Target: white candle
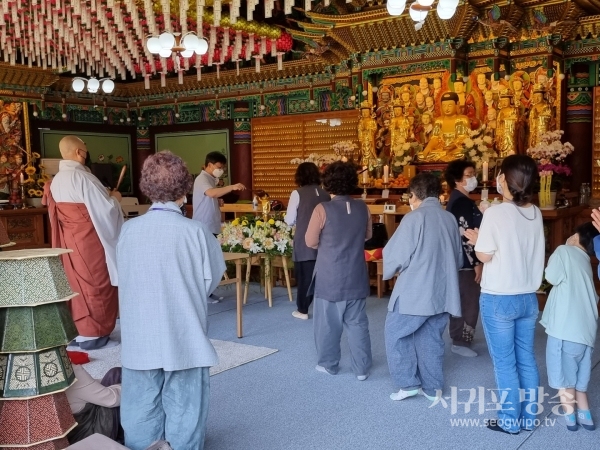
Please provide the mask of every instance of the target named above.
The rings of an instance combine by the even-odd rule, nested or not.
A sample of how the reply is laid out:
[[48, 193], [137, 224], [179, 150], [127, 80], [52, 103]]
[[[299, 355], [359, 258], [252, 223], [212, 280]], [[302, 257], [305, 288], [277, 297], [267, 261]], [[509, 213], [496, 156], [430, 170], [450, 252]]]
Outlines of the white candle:
[[388, 183], [389, 179], [389, 166], [387, 165], [385, 165], [383, 169], [383, 183]]
[[363, 166], [363, 170], [362, 175], [363, 182], [364, 184], [368, 184], [369, 180], [369, 175], [367, 169], [368, 169], [367, 166]]
[[482, 167], [482, 181], [486, 182], [487, 180], [488, 182], [488, 170], [489, 172], [488, 166], [488, 162], [486, 161], [484, 161]]
[[24, 182], [24, 176], [22, 172], [20, 174], [20, 183], [23, 184]]

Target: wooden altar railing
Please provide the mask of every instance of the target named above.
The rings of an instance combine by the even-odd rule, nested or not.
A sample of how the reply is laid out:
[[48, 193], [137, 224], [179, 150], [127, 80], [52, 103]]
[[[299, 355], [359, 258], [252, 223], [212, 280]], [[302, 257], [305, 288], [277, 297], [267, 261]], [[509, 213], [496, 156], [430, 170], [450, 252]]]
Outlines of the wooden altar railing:
[[0, 220], [6, 229], [9, 237], [16, 245], [9, 248], [6, 250], [18, 250], [22, 249], [50, 247], [50, 240], [48, 219], [47, 208], [29, 208], [25, 209], [0, 210]]

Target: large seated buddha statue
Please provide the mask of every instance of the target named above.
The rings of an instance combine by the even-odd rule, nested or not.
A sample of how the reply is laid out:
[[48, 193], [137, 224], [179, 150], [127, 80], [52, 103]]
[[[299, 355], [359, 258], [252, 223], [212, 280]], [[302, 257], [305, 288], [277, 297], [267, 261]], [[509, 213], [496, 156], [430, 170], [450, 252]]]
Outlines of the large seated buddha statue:
[[469, 136], [470, 125], [470, 121], [467, 116], [458, 114], [458, 105], [459, 99], [457, 94], [453, 92], [447, 92], [441, 96], [441, 106], [442, 116], [435, 121], [429, 142], [423, 151], [417, 155], [417, 161], [424, 162], [448, 162], [457, 159], [463, 158], [464, 154], [462, 145], [464, 140]]

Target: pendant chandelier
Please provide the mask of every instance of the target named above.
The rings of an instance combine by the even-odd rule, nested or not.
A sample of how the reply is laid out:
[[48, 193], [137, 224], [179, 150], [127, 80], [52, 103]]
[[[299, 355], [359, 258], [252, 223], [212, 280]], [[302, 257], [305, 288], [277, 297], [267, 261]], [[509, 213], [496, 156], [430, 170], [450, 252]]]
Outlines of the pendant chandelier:
[[114, 91], [115, 85], [114, 81], [109, 78], [104, 78], [99, 80], [93, 77], [89, 79], [90, 80], [80, 77], [75, 77], [72, 82], [72, 87], [74, 91], [78, 93], [83, 92], [86, 88], [89, 94], [96, 94], [100, 88], [104, 94], [110, 94]]
[[[418, 31], [422, 28], [435, 0], [417, 0], [409, 6], [408, 12], [411, 18], [415, 23], [415, 30]], [[460, 0], [438, 0], [436, 11], [439, 18], [443, 20], [448, 20], [453, 17]], [[403, 14], [406, 8], [406, 0], [387, 0], [387, 9], [389, 14], [393, 16], [399, 16]]]
[[185, 58], [190, 58], [195, 53], [200, 56], [206, 54], [209, 48], [208, 42], [204, 38], [200, 38], [193, 32], [189, 32], [183, 35], [177, 32], [164, 32], [158, 36], [151, 36], [146, 43], [147, 48], [150, 53], [158, 55], [165, 58], [170, 57], [174, 52]]

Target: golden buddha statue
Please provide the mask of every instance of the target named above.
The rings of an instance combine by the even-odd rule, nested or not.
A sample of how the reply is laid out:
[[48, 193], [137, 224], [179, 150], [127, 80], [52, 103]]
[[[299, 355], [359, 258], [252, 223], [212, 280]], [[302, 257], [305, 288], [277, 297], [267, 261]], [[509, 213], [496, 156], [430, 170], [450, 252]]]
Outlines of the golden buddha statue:
[[529, 116], [529, 148], [535, 147], [541, 140], [541, 136], [549, 130], [552, 119], [552, 110], [548, 103], [544, 98], [545, 88], [542, 84], [535, 84], [533, 89], [532, 104], [531, 110]]
[[517, 143], [516, 139], [517, 133], [517, 123], [519, 119], [519, 109], [511, 104], [514, 96], [510, 89], [501, 89], [500, 94], [499, 107], [500, 109], [498, 114], [496, 123], [495, 146], [500, 158], [516, 153], [517, 149]]
[[396, 99], [393, 104], [393, 116], [390, 128], [391, 132], [391, 152], [393, 156], [400, 156], [403, 152], [402, 148], [403, 144], [410, 141], [415, 136], [411, 136], [410, 125], [409, 121], [403, 113], [403, 104], [401, 99]]
[[470, 121], [468, 117], [457, 113], [459, 99], [457, 94], [453, 92], [447, 92], [441, 96], [441, 106], [442, 116], [435, 121], [429, 142], [423, 151], [417, 155], [417, 161], [424, 162], [447, 162], [465, 157], [462, 146], [463, 141], [469, 136], [470, 125]]
[[373, 116], [371, 104], [367, 101], [363, 101], [360, 106], [361, 116], [358, 126], [358, 139], [360, 143], [361, 159], [361, 165], [371, 168], [376, 164], [377, 156], [376, 152], [375, 137], [377, 130], [377, 123]]

